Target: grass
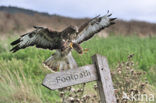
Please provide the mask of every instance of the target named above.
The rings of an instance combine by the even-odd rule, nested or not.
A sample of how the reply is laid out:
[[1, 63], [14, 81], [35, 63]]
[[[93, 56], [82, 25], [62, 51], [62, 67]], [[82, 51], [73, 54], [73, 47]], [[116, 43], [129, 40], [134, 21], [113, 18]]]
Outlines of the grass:
[[[59, 95], [57, 90], [55, 91], [51, 91], [41, 85], [45, 75], [51, 72], [47, 70], [47, 69], [43, 67], [42, 62], [51, 55], [51, 51], [47, 50], [37, 49], [33, 47], [25, 49], [13, 54], [9, 52], [10, 47], [9, 43], [15, 39], [11, 38], [9, 39], [0, 41], [0, 103], [52, 103], [50, 102], [55, 103], [60, 101]], [[105, 39], [103, 38], [98, 38], [96, 37], [82, 44], [83, 49], [84, 48], [88, 48], [89, 50], [88, 52], [82, 55], [77, 54], [74, 50], [73, 55], [77, 62], [79, 66], [90, 64], [92, 63], [91, 59], [91, 55], [92, 56], [96, 53], [106, 56], [108, 60], [110, 68], [113, 69], [116, 67], [119, 61], [126, 61], [127, 57], [130, 53], [135, 55], [133, 59], [134, 62], [138, 64], [136, 69], [140, 69], [146, 72], [147, 72], [147, 77], [149, 82], [156, 87], [156, 52], [156, 37], [148, 38], [141, 38], [134, 36], [129, 37], [119, 36], [111, 36]]]

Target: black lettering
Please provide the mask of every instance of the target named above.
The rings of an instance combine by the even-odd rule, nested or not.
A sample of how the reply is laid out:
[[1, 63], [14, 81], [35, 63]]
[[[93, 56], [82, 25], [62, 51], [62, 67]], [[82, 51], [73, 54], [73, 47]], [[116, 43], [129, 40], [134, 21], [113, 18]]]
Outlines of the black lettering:
[[84, 76], [87, 77], [88, 75], [87, 76], [87, 71], [88, 70], [84, 71]]
[[83, 78], [83, 73], [80, 73], [80, 78]]
[[56, 77], [57, 83], [60, 81], [60, 77]]
[[74, 76], [75, 81], [76, 80], [78, 79], [78, 75], [76, 73]]
[[91, 76], [91, 74], [88, 70], [87, 73], [88, 71], [87, 75], [90, 76]]
[[71, 79], [70, 75], [69, 77], [68, 75], [66, 78], [67, 81], [70, 81]]
[[74, 80], [73, 76], [74, 75], [70, 74], [72, 80]]
[[66, 78], [64, 77], [62, 77], [61, 80], [62, 82], [66, 82]]

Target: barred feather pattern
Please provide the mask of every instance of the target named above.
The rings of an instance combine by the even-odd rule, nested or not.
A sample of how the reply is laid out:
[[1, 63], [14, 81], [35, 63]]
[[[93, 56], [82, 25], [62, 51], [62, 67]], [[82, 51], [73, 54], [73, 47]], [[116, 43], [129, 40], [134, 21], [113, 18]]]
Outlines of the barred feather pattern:
[[61, 71], [66, 70], [72, 68], [77, 68], [77, 64], [72, 55], [70, 51], [66, 56], [61, 57], [61, 52], [60, 51], [56, 51], [54, 55], [52, 55], [43, 63], [45, 67], [49, 68], [47, 69], [51, 68], [49, 69], [54, 72], [60, 70]]
[[[14, 47], [9, 51], [15, 52], [19, 50], [19, 49], [23, 49], [30, 46], [35, 46], [39, 48], [48, 49], [53, 50], [51, 49], [56, 49], [57, 47], [57, 38], [60, 38], [56, 36], [58, 35], [59, 36], [58, 34], [52, 34], [52, 33], [48, 31], [48, 29], [45, 29], [41, 28], [43, 29], [38, 29], [31, 32], [23, 35], [18, 39], [10, 44], [13, 46], [16, 46]], [[56, 35], [55, 38], [52, 38], [49, 36], [50, 34], [51, 33], [51, 35]]]
[[99, 16], [96, 17], [83, 24], [79, 29], [75, 26], [70, 26], [63, 30], [62, 32], [52, 31], [47, 28], [40, 27], [34, 26], [35, 30], [29, 33], [27, 33], [23, 35], [18, 39], [12, 42], [11, 45], [14, 46], [10, 51], [15, 52], [21, 49], [23, 49], [30, 46], [35, 46], [38, 48], [48, 49], [52, 50], [55, 49], [56, 51], [53, 56], [52, 54], [44, 63], [44, 65], [52, 70], [52, 71], [63, 70], [71, 68], [77, 68], [77, 64], [74, 59], [71, 53], [72, 47], [69, 46], [70, 42], [72, 42], [74, 50], [75, 50], [79, 53], [82, 53], [83, 51], [83, 50], [80, 45], [82, 43], [92, 38], [95, 34], [99, 32], [105, 28], [110, 26], [110, 25], [114, 24], [114, 20], [117, 18], [110, 18], [111, 14], [108, 13], [107, 15], [101, 17]]
[[100, 17], [99, 16], [90, 21], [88, 24], [78, 36], [76, 40], [72, 41], [75, 43], [78, 43], [79, 44], [90, 39], [91, 38], [97, 33], [104, 29], [104, 28], [109, 27], [109, 26], [114, 24], [114, 20], [117, 18], [108, 18], [112, 15], [111, 14], [107, 14], [107, 15]]

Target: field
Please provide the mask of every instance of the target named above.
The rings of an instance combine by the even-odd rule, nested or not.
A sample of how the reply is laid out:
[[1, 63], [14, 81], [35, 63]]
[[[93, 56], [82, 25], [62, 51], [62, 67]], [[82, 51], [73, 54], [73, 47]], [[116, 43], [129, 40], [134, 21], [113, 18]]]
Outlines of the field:
[[[0, 41], [0, 103], [55, 103], [60, 101], [60, 99], [58, 91], [51, 91], [41, 85], [42, 81], [44, 77], [47, 73], [50, 73], [50, 71], [42, 65], [42, 62], [51, 55], [51, 51], [47, 50], [37, 49], [33, 47], [25, 49], [13, 54], [8, 51], [12, 47], [8, 44], [15, 39], [17, 38], [13, 37], [10, 37], [9, 39], [5, 39]], [[75, 51], [72, 52], [74, 57], [76, 60], [79, 66], [81, 66], [92, 63], [91, 58], [91, 56], [95, 54], [96, 53], [106, 56], [108, 60], [111, 70], [114, 70], [119, 62], [123, 62], [127, 60], [128, 55], [133, 54], [134, 54], [134, 56], [133, 60], [137, 65], [136, 69], [144, 71], [147, 73], [146, 75], [150, 85], [154, 86], [155, 89], [156, 85], [156, 45], [155, 47], [156, 41], [156, 37], [150, 37], [142, 38], [135, 36], [113, 36], [113, 35], [106, 38], [102, 38], [96, 37], [88, 41], [83, 44], [82, 45], [83, 48], [88, 48], [89, 50], [88, 52], [82, 55], [77, 54]]]

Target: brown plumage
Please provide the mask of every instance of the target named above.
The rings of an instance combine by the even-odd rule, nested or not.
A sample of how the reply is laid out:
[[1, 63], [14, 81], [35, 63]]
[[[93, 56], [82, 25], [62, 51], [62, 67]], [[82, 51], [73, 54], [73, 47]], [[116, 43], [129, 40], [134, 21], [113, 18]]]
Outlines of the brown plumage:
[[12, 42], [11, 45], [14, 46], [10, 51], [15, 52], [19, 51], [18, 50], [26, 48], [30, 46], [35, 46], [38, 48], [48, 49], [52, 50], [56, 50], [56, 52], [44, 62], [44, 64], [53, 70], [62, 69], [73, 68], [77, 66], [71, 54], [71, 50], [73, 49], [77, 51], [79, 54], [83, 53], [83, 50], [80, 44], [88, 40], [93, 37], [96, 33], [107, 27], [115, 23], [113, 22], [116, 19], [114, 18], [109, 18], [110, 14], [106, 14], [108, 15], [102, 16], [103, 17], [98, 16], [92, 19], [85, 23], [79, 28], [75, 26], [70, 26], [64, 29], [62, 32], [52, 31], [47, 28], [42, 27], [34, 26], [35, 30], [31, 32], [27, 33], [23, 35], [18, 39]]

